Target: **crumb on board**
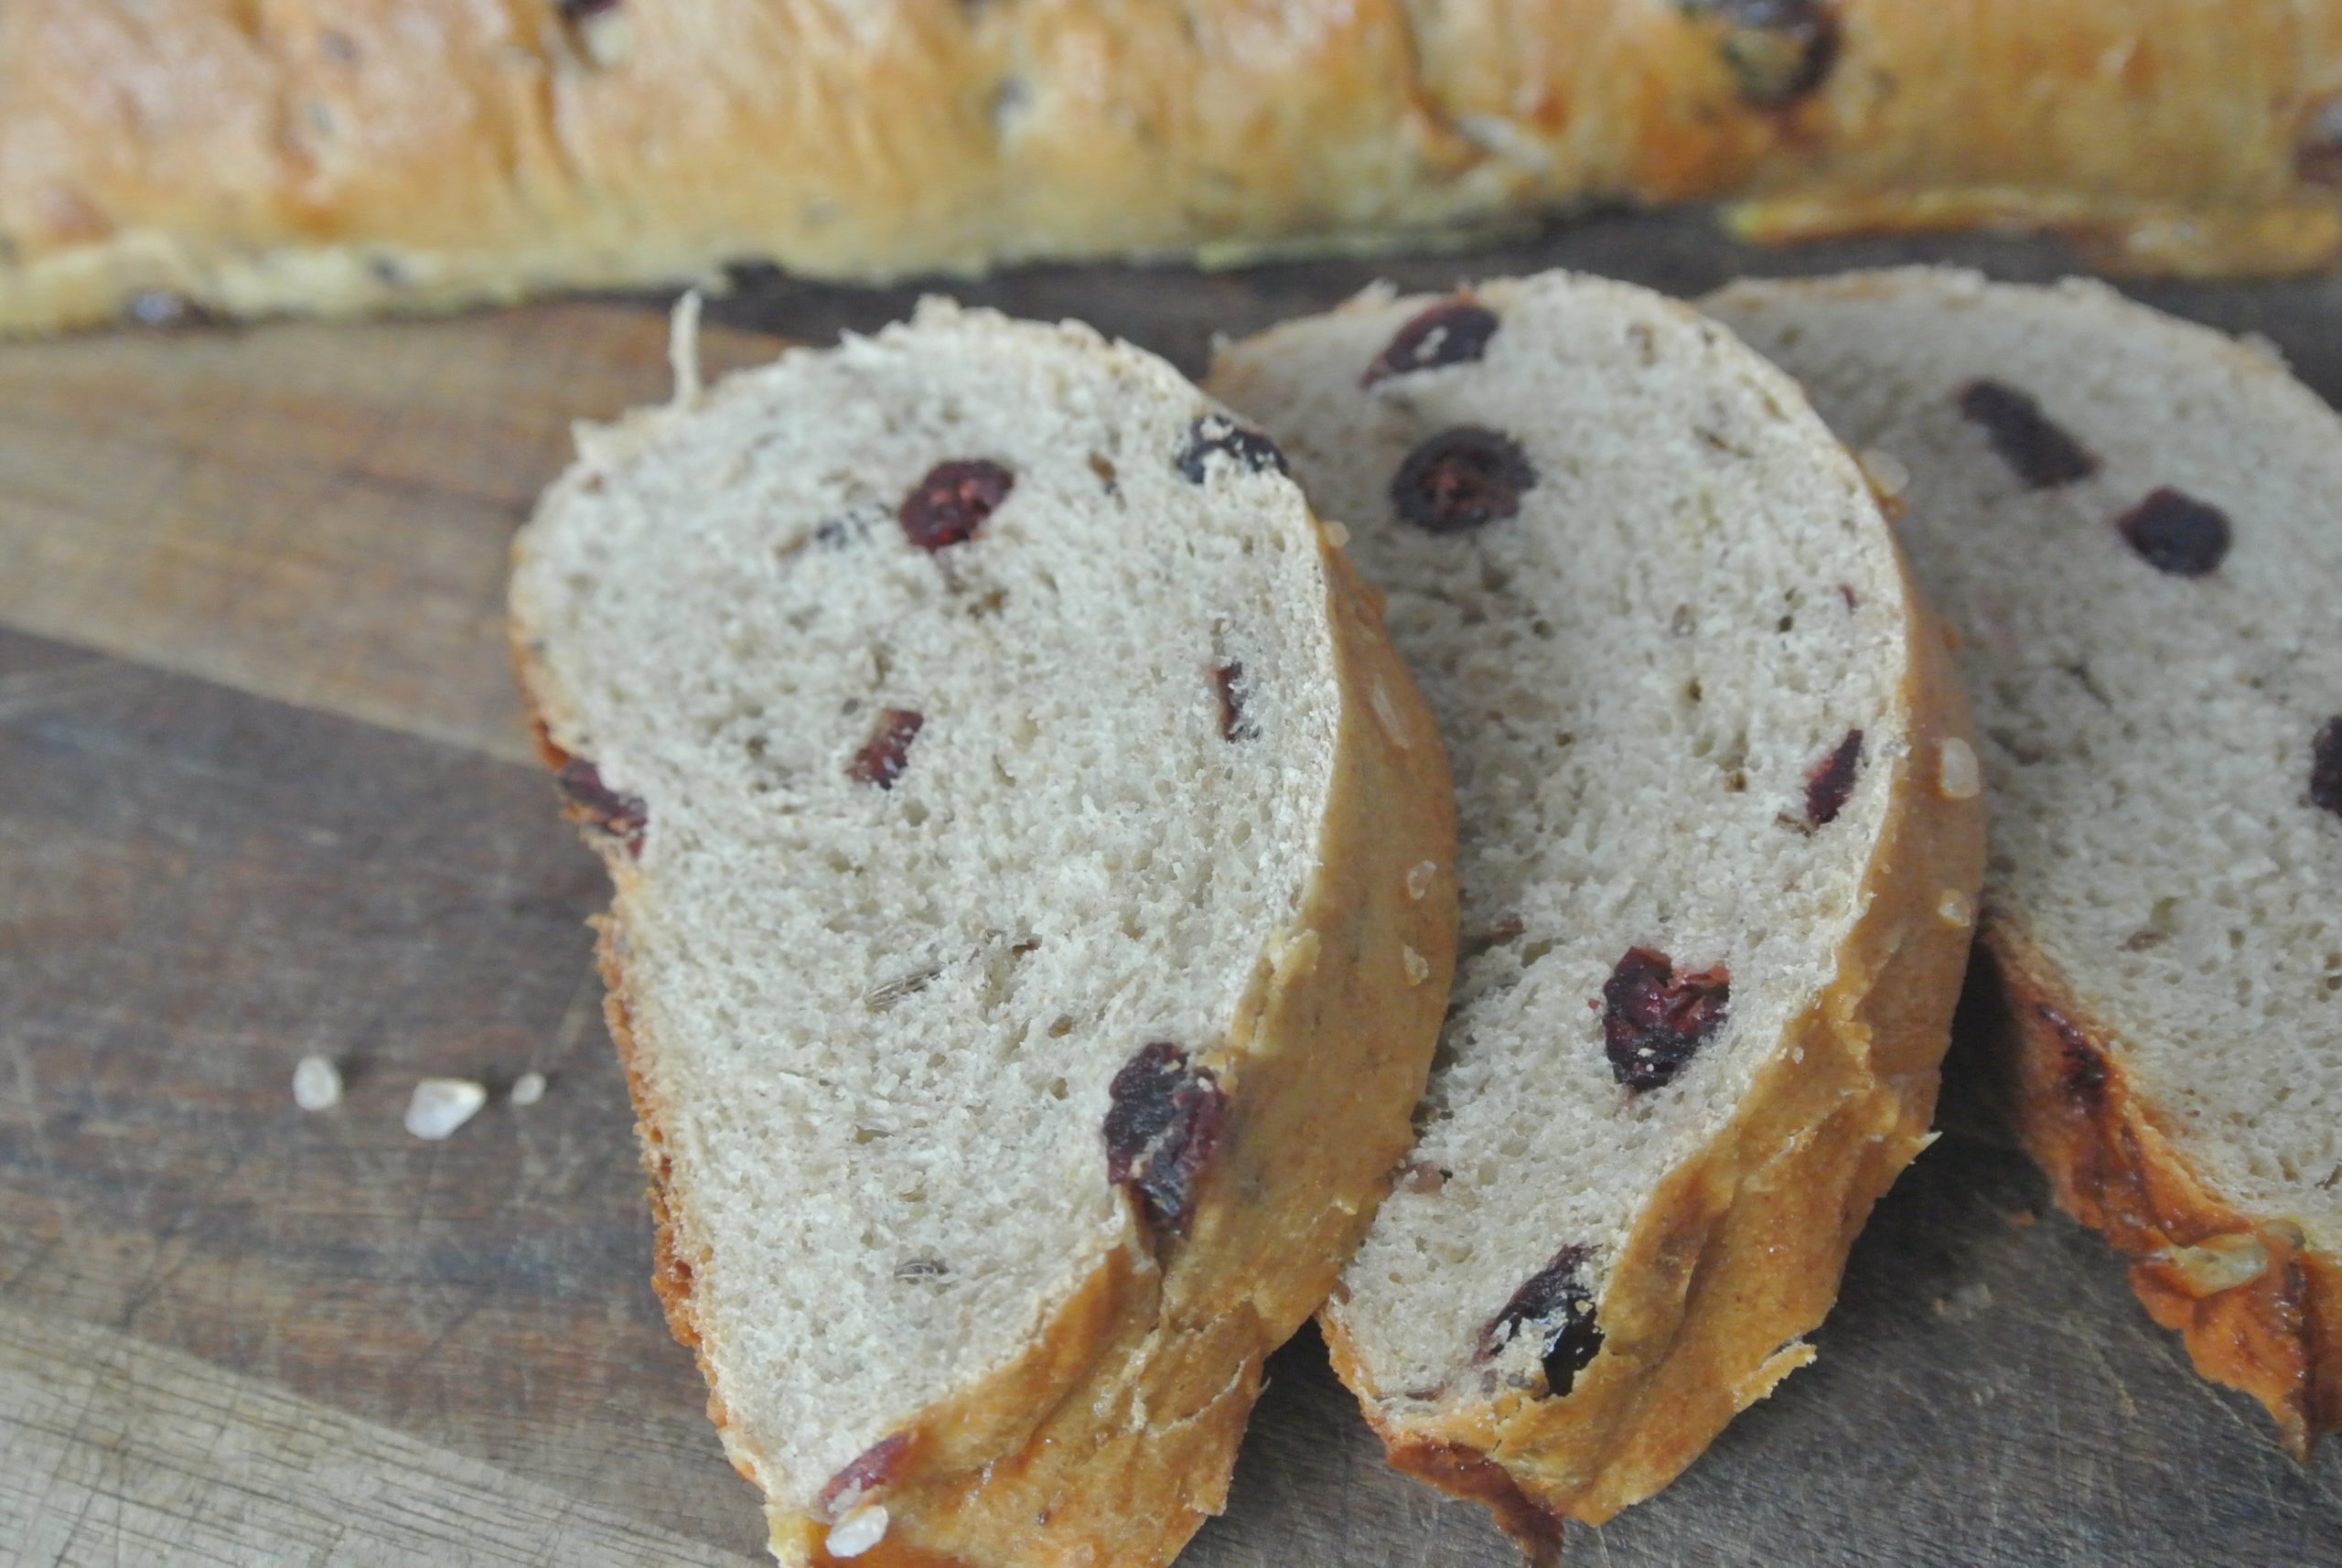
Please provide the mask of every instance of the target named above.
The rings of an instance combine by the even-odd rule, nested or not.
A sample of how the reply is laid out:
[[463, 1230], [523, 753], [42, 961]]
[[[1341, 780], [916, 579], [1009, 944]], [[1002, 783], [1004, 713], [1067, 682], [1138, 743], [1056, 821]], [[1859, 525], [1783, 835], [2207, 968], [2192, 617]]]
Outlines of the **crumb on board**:
[[448, 1137], [480, 1109], [487, 1100], [487, 1089], [474, 1080], [454, 1079], [424, 1079], [416, 1084], [404, 1117], [405, 1131], [421, 1139], [438, 1140]]

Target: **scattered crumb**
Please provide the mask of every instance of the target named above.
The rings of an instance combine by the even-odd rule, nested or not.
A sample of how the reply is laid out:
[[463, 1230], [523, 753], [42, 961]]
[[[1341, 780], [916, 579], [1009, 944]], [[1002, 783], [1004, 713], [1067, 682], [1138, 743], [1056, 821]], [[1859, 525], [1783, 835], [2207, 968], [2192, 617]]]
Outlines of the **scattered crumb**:
[[885, 1505], [874, 1505], [856, 1511], [836, 1524], [828, 1531], [824, 1545], [825, 1552], [833, 1558], [847, 1559], [861, 1555], [878, 1544], [885, 1538], [889, 1521]]
[[426, 1079], [417, 1083], [404, 1117], [405, 1129], [413, 1135], [428, 1141], [447, 1138], [483, 1106], [487, 1099], [487, 1089], [474, 1080], [451, 1079]]
[[1415, 864], [1407, 873], [1404, 885], [1410, 899], [1419, 901], [1426, 896], [1437, 873], [1436, 862], [1427, 860]]
[[342, 1100], [343, 1083], [341, 1074], [333, 1061], [322, 1056], [311, 1055], [300, 1059], [293, 1075], [292, 1090], [295, 1103], [304, 1111], [322, 1111], [337, 1105]]
[[1938, 906], [1939, 918], [1956, 927], [1966, 928], [1973, 923], [1974, 913], [1971, 902], [1964, 893], [1958, 889], [1947, 889], [1942, 894]]
[[528, 1106], [536, 1104], [543, 1098], [548, 1081], [542, 1073], [531, 1071], [523, 1074], [512, 1084], [510, 1096], [511, 1102], [518, 1106]]
[[1421, 983], [1430, 973], [1430, 966], [1427, 960], [1411, 946], [1402, 944], [1402, 958], [1407, 983], [1411, 987]]

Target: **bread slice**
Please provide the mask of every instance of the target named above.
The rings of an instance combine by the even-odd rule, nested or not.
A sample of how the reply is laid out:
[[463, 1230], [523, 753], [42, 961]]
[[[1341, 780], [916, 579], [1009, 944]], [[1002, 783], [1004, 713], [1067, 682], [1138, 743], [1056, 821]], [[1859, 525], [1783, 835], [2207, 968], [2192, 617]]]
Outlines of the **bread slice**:
[[2020, 1127], [2067, 1207], [2131, 1257], [2133, 1284], [2158, 1323], [2181, 1331], [2200, 1371], [2261, 1399], [2295, 1454], [2342, 1423], [2342, 651], [2336, 598], [2342, 586], [2342, 421], [2261, 349], [2133, 305], [2098, 284], [2004, 287], [1962, 272], [1908, 270], [1811, 283], [1735, 285], [1714, 305], [1807, 382], [1817, 404], [1850, 440], [1890, 453], [1911, 479], [1904, 537], [1924, 584], [1961, 627], [1994, 806], [1982, 931], [2017, 1026]]
[[1316, 506], [1344, 521], [1445, 736], [1456, 778], [1464, 955], [1413, 1159], [1322, 1317], [1338, 1367], [1401, 1467], [1488, 1502], [1531, 1545], [1555, 1539], [1562, 1516], [1598, 1521], [1665, 1484], [1741, 1409], [1813, 1353], [1801, 1340], [1832, 1303], [1846, 1248], [1875, 1198], [1923, 1144], [1970, 929], [1982, 846], [1972, 755], [1942, 631], [1919, 607], [1865, 479], [1784, 377], [1694, 312], [1633, 286], [1552, 273], [1435, 300], [1370, 292], [1327, 316], [1281, 327], [1221, 351], [1209, 386], [1279, 441]]
[[660, 1230], [658, 1284], [678, 1337], [696, 1348], [730, 1456], [767, 1494], [773, 1551], [785, 1563], [1144, 1564], [1167, 1561], [1220, 1500], [1262, 1358], [1323, 1300], [1409, 1138], [1453, 960], [1451, 800], [1437, 734], [1362, 595], [1269, 446], [1153, 357], [1095, 336], [931, 304], [910, 324], [823, 352], [799, 349], [706, 395], [595, 432], [518, 541], [511, 603], [522, 678], [570, 801], [616, 884], [602, 944], [612, 1030], [628, 1062]]

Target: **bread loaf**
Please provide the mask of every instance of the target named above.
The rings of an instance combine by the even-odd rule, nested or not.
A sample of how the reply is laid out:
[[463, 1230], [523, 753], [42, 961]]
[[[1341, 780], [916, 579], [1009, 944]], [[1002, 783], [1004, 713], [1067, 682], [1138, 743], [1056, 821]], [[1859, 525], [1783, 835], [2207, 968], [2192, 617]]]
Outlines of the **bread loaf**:
[[1553, 1544], [1564, 1516], [1598, 1522], [1670, 1481], [1737, 1412], [1813, 1354], [1803, 1339], [1832, 1303], [1846, 1249], [1876, 1197], [1925, 1143], [1983, 853], [1972, 749], [1942, 629], [1919, 605], [1865, 479], [1787, 380], [1714, 324], [1640, 288], [1556, 274], [1431, 300], [1377, 294], [1224, 349], [1209, 385], [1279, 441], [1317, 508], [1343, 521], [1447, 740], [1456, 779], [1463, 932], [1457, 985], [1409, 1165], [1321, 1317], [1337, 1365], [1401, 1467], [1488, 1503], [1528, 1543]]
[[0, 10], [0, 333], [180, 314], [428, 308], [569, 288], [711, 280], [726, 263], [767, 259], [805, 276], [870, 280], [1046, 257], [1249, 257], [1457, 239], [1582, 203], [1741, 198], [1733, 222], [1756, 237], [1985, 223], [2053, 226], [2079, 235], [2107, 265], [2210, 274], [2315, 268], [2342, 246], [2342, 0], [13, 0]]
[[2017, 1030], [2018, 1125], [2067, 1208], [2130, 1256], [2132, 1283], [2159, 1324], [2180, 1331], [2200, 1371], [2261, 1399], [2295, 1454], [2342, 1423], [2342, 663], [2335, 597], [2342, 578], [2342, 421], [2261, 349], [2159, 315], [2087, 282], [2045, 289], [1994, 285], [1967, 273], [1907, 270], [1808, 284], [1735, 285], [1714, 306], [1808, 383], [1816, 403], [1849, 439], [1886, 451], [1911, 478], [1903, 533], [1923, 583], [1964, 630], [1962, 659], [1977, 704], [1994, 839], [1982, 928]]
[[1451, 799], [1437, 735], [1377, 619], [1269, 446], [1152, 357], [1093, 335], [932, 305], [912, 325], [779, 362], [583, 437], [581, 456], [519, 538], [511, 600], [521, 673], [568, 802], [617, 888], [601, 939], [610, 1024], [628, 1067], [660, 1230], [658, 1283], [677, 1336], [697, 1349], [729, 1455], [767, 1496], [773, 1550], [785, 1563], [1016, 1565], [1165, 1563], [1220, 1500], [1262, 1359], [1323, 1300], [1409, 1137], [1453, 962]]

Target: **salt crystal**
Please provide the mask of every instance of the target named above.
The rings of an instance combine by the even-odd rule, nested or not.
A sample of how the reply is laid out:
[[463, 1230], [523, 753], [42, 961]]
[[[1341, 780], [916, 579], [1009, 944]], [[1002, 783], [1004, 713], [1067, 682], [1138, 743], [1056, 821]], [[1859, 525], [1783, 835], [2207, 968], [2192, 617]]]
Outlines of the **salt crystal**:
[[450, 1079], [426, 1079], [416, 1084], [403, 1121], [406, 1131], [419, 1138], [436, 1141], [449, 1136], [485, 1104], [488, 1091], [477, 1081]]
[[546, 1089], [546, 1079], [543, 1074], [532, 1071], [523, 1074], [514, 1081], [510, 1090], [510, 1101], [517, 1106], [528, 1106], [535, 1104], [543, 1099]]

